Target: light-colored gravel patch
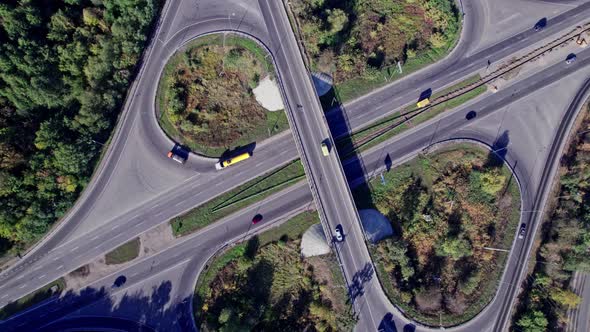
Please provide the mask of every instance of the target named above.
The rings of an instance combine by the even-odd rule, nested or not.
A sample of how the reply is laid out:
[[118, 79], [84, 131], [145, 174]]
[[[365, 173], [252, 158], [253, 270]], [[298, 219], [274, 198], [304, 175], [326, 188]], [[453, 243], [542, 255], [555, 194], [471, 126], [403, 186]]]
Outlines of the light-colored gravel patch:
[[330, 253], [330, 248], [326, 240], [321, 224], [314, 224], [304, 233], [302, 238], [301, 245], [301, 254], [305, 257], [309, 257], [322, 255]]
[[282, 98], [278, 87], [276, 81], [270, 78], [270, 76], [266, 76], [266, 77], [262, 79], [257, 87], [252, 90], [258, 103], [268, 111], [276, 111], [283, 110], [284, 106]]

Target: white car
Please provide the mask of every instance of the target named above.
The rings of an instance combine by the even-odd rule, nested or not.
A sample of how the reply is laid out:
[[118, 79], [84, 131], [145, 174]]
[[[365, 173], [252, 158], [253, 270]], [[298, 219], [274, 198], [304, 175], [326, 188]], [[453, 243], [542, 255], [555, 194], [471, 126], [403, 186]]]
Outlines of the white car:
[[524, 224], [521, 224], [518, 236], [519, 239], [523, 239], [526, 233], [526, 224], [522, 223]]
[[336, 235], [334, 236], [336, 241], [338, 242], [342, 242], [343, 241], [343, 237], [342, 226], [340, 225], [336, 226], [334, 233]]

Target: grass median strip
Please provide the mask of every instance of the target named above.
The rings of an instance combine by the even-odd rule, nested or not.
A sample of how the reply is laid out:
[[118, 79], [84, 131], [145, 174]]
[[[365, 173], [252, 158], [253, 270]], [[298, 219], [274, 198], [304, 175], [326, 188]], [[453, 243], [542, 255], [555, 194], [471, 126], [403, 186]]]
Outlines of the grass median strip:
[[280, 168], [260, 176], [221, 195], [182, 215], [171, 220], [171, 225], [175, 236], [180, 236], [188, 234], [198, 230], [246, 206], [261, 200], [294, 184], [305, 177], [303, 166], [299, 160], [295, 160]]
[[[363, 151], [380, 143], [410, 128], [426, 121], [446, 111], [457, 107], [477, 97], [486, 91], [487, 87], [483, 85], [466, 93], [434, 106], [416, 115], [417, 108], [412, 105], [374, 124], [372, 124], [354, 133], [350, 136], [338, 139], [337, 144], [339, 151], [343, 151], [343, 158], [347, 157], [355, 151]], [[474, 76], [434, 94], [431, 98], [433, 99], [466, 86], [480, 79], [479, 74]], [[381, 131], [385, 132], [378, 134]]]
[[134, 259], [139, 255], [140, 245], [140, 238], [136, 238], [118, 247], [105, 255], [105, 264], [110, 265], [121, 264], [130, 261]]
[[52, 296], [60, 293], [65, 287], [65, 282], [63, 278], [60, 278], [33, 292], [15, 301], [8, 304], [0, 309], [0, 320], [3, 320], [15, 314], [31, 307], [46, 300]]

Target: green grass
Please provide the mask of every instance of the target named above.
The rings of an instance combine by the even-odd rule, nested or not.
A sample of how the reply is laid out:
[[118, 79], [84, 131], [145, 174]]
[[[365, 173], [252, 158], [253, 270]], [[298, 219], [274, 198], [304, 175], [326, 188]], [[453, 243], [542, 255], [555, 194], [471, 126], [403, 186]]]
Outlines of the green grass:
[[180, 236], [188, 234], [198, 230], [244, 207], [261, 200], [294, 184], [305, 177], [303, 166], [299, 160], [295, 160], [282, 167], [277, 170], [269, 172], [235, 188], [211, 200], [181, 216], [175, 218], [170, 222], [175, 236]]
[[299, 214], [288, 220], [288, 222], [284, 223], [277, 227], [272, 228], [258, 236], [260, 246], [277, 241], [285, 236], [289, 239], [296, 239], [302, 237], [303, 233], [312, 225], [320, 222], [319, 217], [317, 212], [311, 212], [307, 211]]
[[[484, 84], [468, 92], [442, 103], [436, 105], [413, 117], [411, 113], [407, 116], [412, 118], [409, 122], [405, 122], [367, 141], [360, 144], [354, 143], [373, 135], [379, 131], [404, 119], [398, 112], [364, 128], [354, 133], [348, 137], [342, 138], [337, 141], [337, 146], [339, 150], [345, 152], [341, 155], [345, 158], [355, 151], [364, 151], [397, 135], [419, 124], [427, 121], [446, 111], [457, 107], [471, 100], [484, 93], [487, 89]], [[480, 75], [475, 75], [467, 79], [432, 95], [433, 99], [468, 85], [480, 79]], [[412, 106], [405, 109], [400, 113], [405, 113], [416, 111], [415, 107]]]
[[[349, 101], [362, 96], [376, 89], [394, 81], [404, 77], [425, 67], [443, 58], [453, 49], [457, 42], [460, 35], [460, 31], [458, 31], [452, 42], [448, 43], [446, 47], [436, 49], [432, 49], [417, 55], [414, 59], [409, 59], [402, 66], [402, 72], [400, 75], [397, 65], [389, 66], [379, 70], [374, 70], [364, 77], [360, 77], [348, 80], [338, 84], [334, 87], [336, 96], [340, 103], [345, 103]], [[330, 108], [324, 108], [327, 110]]]
[[140, 239], [136, 238], [116, 248], [110, 252], [105, 255], [105, 263], [108, 265], [121, 264], [130, 261], [134, 259], [139, 255], [140, 245]]
[[[60, 278], [29, 294], [15, 301], [8, 304], [4, 307], [0, 309], [0, 320], [3, 320], [19, 312], [29, 308], [51, 297], [52, 295], [61, 293], [65, 288], [65, 282], [63, 278]], [[54, 294], [50, 291], [53, 286], [57, 286], [57, 290]]]
[[[167, 78], [174, 74], [174, 70], [182, 60], [182, 55], [190, 50], [207, 45], [221, 45], [242, 47], [251, 53], [264, 68], [267, 73], [272, 77], [276, 76], [271, 58], [268, 55], [267, 51], [260, 46], [254, 41], [249, 39], [229, 34], [225, 36], [225, 42], [222, 34], [217, 34], [201, 37], [193, 41], [170, 58], [164, 69], [158, 86], [157, 95], [158, 115], [159, 123], [166, 134], [174, 140], [188, 147], [194, 152], [207, 156], [218, 157], [229, 149], [226, 147], [215, 147], [203, 145], [198, 143], [193, 140], [185, 138], [177, 128], [172, 123], [164, 111], [167, 103], [165, 85]], [[239, 139], [232, 143], [232, 147], [244, 146], [258, 140], [266, 139], [289, 128], [287, 117], [284, 111], [267, 112], [266, 113], [266, 121], [260, 123], [252, 130], [245, 134]], [[241, 62], [234, 63], [230, 61], [227, 65], [238, 64]], [[246, 70], [244, 66], [240, 66], [241, 69]]]

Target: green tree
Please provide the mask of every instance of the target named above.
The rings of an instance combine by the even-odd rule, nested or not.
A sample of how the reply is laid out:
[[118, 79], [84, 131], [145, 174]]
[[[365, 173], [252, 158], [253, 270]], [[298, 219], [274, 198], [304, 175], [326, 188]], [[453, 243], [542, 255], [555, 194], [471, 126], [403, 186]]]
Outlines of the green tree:
[[548, 321], [543, 312], [537, 310], [533, 310], [526, 313], [516, 324], [518, 326], [525, 332], [542, 332], [546, 331], [548, 325]]
[[329, 34], [335, 35], [344, 29], [348, 22], [348, 17], [346, 13], [341, 9], [326, 9], [325, 13], [327, 17], [327, 20], [330, 26]]
[[453, 260], [457, 260], [463, 257], [470, 256], [472, 255], [472, 248], [470, 243], [464, 238], [448, 238], [444, 239], [442, 243], [436, 248], [437, 255], [442, 256], [449, 257], [453, 259]]
[[577, 306], [581, 302], [581, 298], [573, 292], [569, 290], [559, 289], [555, 288], [550, 291], [550, 297], [556, 302], [568, 308], [573, 308]]

